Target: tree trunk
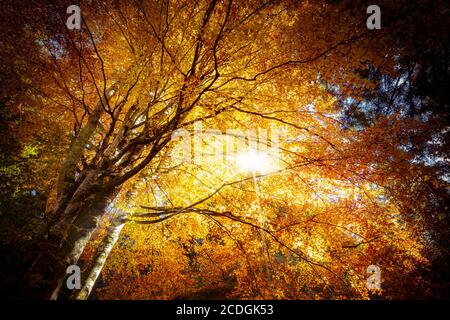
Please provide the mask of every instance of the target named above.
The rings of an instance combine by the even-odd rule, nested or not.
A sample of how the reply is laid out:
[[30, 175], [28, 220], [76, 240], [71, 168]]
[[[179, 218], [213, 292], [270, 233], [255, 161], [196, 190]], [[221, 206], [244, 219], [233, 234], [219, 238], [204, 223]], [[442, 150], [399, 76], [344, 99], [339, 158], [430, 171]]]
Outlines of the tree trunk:
[[[126, 90], [134, 85], [129, 75], [135, 73], [141, 66], [136, 63], [123, 73], [123, 77], [107, 89], [106, 93], [96, 105], [90, 114], [86, 123], [72, 143], [59, 171], [56, 187], [57, 195], [57, 201], [52, 211], [51, 220], [51, 228], [47, 239], [42, 240], [38, 245], [36, 258], [25, 276], [22, 285], [23, 293], [25, 297], [36, 299], [57, 299], [60, 289], [66, 276], [66, 270], [69, 265], [76, 264], [79, 258], [97, 225], [99, 220], [107, 205], [110, 198], [117, 193], [116, 187], [112, 186], [106, 191], [98, 191], [100, 186], [107, 188], [100, 179], [100, 171], [105, 172], [109, 168], [103, 168], [103, 165], [97, 166], [98, 169], [87, 169], [76, 179], [76, 170], [87, 145], [98, 127], [100, 118], [104, 111], [104, 107], [111, 98], [122, 88]], [[108, 150], [107, 155], [113, 152], [117, 145], [117, 140]], [[100, 161], [92, 165], [104, 164]]]
[[100, 274], [107, 259], [112, 249], [119, 238], [120, 233], [125, 224], [126, 220], [126, 213], [118, 210], [118, 214], [112, 219], [112, 226], [108, 228], [106, 235], [103, 238], [98, 248], [97, 249], [92, 262], [89, 266], [89, 272], [87, 276], [83, 279], [82, 283], [82, 287], [79, 291], [74, 293], [71, 297], [72, 299], [81, 300], [86, 300], [89, 296], [92, 290], [97, 279]]
[[94, 231], [97, 229], [98, 223], [108, 204], [109, 196], [101, 194], [96, 197], [93, 205], [91, 206], [81, 214], [75, 223], [71, 226], [67, 240], [63, 250], [65, 254], [63, 261], [64, 265], [64, 272], [56, 279], [57, 283], [51, 295], [50, 299], [54, 300], [58, 298], [61, 287], [66, 277], [66, 269], [69, 265], [73, 265], [77, 264], [78, 260], [91, 237]]
[[[28, 297], [35, 299], [57, 299], [62, 285], [66, 277], [66, 270], [68, 266], [76, 264], [92, 234], [97, 227], [98, 223], [108, 204], [108, 200], [117, 192], [111, 192], [108, 194], [103, 193], [95, 195], [86, 208], [80, 203], [70, 202], [68, 206], [73, 206], [77, 208], [84, 208], [75, 221], [70, 224], [67, 233], [67, 237], [61, 238], [60, 233], [54, 236], [40, 244], [40, 251], [36, 259], [24, 279], [24, 294]], [[77, 200], [82, 202], [82, 199]]]

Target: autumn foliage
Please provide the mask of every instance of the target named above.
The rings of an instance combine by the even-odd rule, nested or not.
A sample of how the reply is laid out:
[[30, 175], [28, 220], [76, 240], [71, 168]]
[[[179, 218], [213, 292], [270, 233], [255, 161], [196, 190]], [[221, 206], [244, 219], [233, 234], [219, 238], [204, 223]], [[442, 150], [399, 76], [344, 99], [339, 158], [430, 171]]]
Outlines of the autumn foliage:
[[[2, 12], [0, 52], [1, 56], [0, 98], [1, 136], [1, 230], [3, 252], [21, 265], [21, 273], [3, 287], [14, 285], [15, 297], [74, 299], [163, 299], [190, 298], [289, 299], [396, 299], [442, 297], [448, 290], [448, 155], [448, 113], [449, 54], [446, 1], [424, 1], [420, 3], [380, 1], [383, 12], [383, 29], [367, 30], [365, 1], [281, 1], [275, 0], [225, 1], [80, 1], [82, 17], [81, 30], [68, 30], [65, 24], [68, 1], [34, 1], [28, 3], [6, 2]], [[73, 293], [65, 288], [66, 268], [73, 263], [81, 266], [84, 289]], [[381, 271], [381, 288], [367, 286], [368, 266], [378, 266]], [[259, 155], [246, 160], [249, 151]], [[15, 247], [21, 255], [11, 257]], [[4, 267], [14, 269], [13, 261]]]

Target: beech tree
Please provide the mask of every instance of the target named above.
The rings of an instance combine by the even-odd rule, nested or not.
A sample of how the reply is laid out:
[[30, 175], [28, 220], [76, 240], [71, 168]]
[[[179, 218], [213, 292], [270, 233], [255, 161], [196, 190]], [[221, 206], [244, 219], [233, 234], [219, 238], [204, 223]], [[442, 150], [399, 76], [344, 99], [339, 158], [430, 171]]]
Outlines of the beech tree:
[[[416, 273], [430, 264], [423, 252], [428, 245], [424, 230], [430, 186], [442, 191], [446, 184], [433, 169], [415, 161], [405, 146], [429, 125], [417, 119], [404, 117], [399, 110], [373, 119], [373, 124], [362, 129], [349, 126], [340, 112], [350, 105], [367, 103], [368, 94], [381, 86], [377, 78], [360, 76], [370, 66], [392, 78], [398, 75], [398, 58], [405, 50], [386, 34], [406, 18], [400, 15], [383, 24], [384, 29], [367, 31], [365, 5], [333, 4], [323, 1], [163, 1], [137, 0], [133, 1], [80, 1], [81, 29], [66, 28], [68, 1], [37, 1], [28, 6], [7, 2], [3, 14], [10, 16], [4, 26], [9, 38], [2, 46], [7, 75], [15, 79], [2, 96], [34, 124], [17, 129], [23, 142], [32, 141], [36, 132], [45, 136], [40, 155], [50, 165], [40, 166], [48, 197], [36, 254], [23, 281], [23, 290], [28, 297], [48, 299], [68, 298], [87, 299], [102, 270], [108, 283], [95, 294], [102, 298], [171, 298], [191, 293], [201, 286], [211, 290], [220, 285], [231, 287], [235, 296], [246, 298], [368, 298], [377, 293], [394, 298], [404, 293], [401, 285], [414, 278], [417, 285], [428, 285]], [[68, 265], [83, 265], [82, 290], [67, 292], [64, 282]], [[380, 265], [388, 290], [367, 287], [367, 268], [372, 265]], [[224, 150], [237, 141], [239, 145], [226, 160], [220, 156]], [[277, 141], [262, 139], [267, 132]]]

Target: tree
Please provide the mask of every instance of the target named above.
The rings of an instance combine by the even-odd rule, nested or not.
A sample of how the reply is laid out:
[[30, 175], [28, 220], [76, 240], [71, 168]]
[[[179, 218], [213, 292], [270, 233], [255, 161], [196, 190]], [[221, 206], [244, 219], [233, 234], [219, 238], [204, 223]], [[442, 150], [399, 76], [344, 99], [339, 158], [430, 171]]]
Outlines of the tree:
[[[344, 123], [337, 118], [336, 92], [359, 99], [376, 85], [373, 79], [360, 77], [354, 71], [370, 65], [394, 74], [397, 56], [403, 51], [380, 31], [368, 31], [358, 12], [362, 5], [332, 4], [322, 1], [250, 1], [245, 3], [230, 1], [141, 1], [81, 1], [82, 30], [68, 30], [65, 25], [66, 2], [37, 1], [31, 6], [23, 8], [21, 20], [9, 9], [10, 41], [23, 38], [26, 45], [7, 61], [6, 70], [21, 77], [9, 90], [20, 93], [9, 104], [34, 106], [26, 112], [31, 118], [39, 114], [37, 124], [58, 122], [55, 128], [64, 130], [67, 147], [64, 158], [51, 161], [60, 168], [47, 201], [47, 229], [38, 245], [37, 255], [25, 278], [25, 292], [32, 297], [49, 298], [68, 297], [68, 293], [62, 290], [67, 266], [78, 263], [82, 254], [86, 261], [85, 286], [78, 297], [86, 298], [111, 251], [109, 271], [115, 287], [134, 297], [145, 297], [145, 291], [130, 292], [121, 281], [132, 278], [141, 265], [149, 266], [145, 232], [156, 232], [163, 222], [163, 229], [151, 242], [159, 265], [152, 262], [151, 269], [140, 270], [146, 276], [142, 284], [156, 286], [163, 297], [172, 297], [194, 278], [210, 286], [231, 279], [241, 297], [294, 298], [299, 293], [308, 298], [369, 296], [364, 277], [365, 269], [372, 264], [382, 264], [387, 280], [394, 282], [400, 258], [408, 272], [427, 262], [421, 253], [424, 246], [420, 219], [412, 219], [408, 210], [414, 203], [414, 195], [425, 187], [424, 180], [434, 172], [410, 162], [410, 154], [400, 148], [405, 144], [403, 133], [416, 131], [420, 124], [391, 114], [377, 120], [377, 124], [366, 130], [342, 130]], [[196, 134], [199, 125], [208, 130], [245, 129], [249, 123], [272, 132], [283, 132], [279, 154], [268, 172], [245, 173], [235, 166], [215, 158], [185, 163], [174, 155], [183, 142], [176, 138], [179, 133]], [[216, 133], [196, 141], [207, 154], [223, 147]], [[112, 250], [123, 224], [137, 246], [120, 244]], [[236, 135], [227, 135], [259, 148], [263, 145], [255, 135]], [[128, 220], [113, 221], [111, 207], [129, 213]], [[120, 264], [117, 248], [124, 247], [128, 262]], [[118, 296], [116, 290], [109, 288], [102, 297]], [[180, 280], [178, 284], [163, 276], [167, 272]], [[205, 277], [204, 269], [213, 265], [215, 270]], [[2, 54], [15, 49], [2, 44]], [[14, 3], [7, 2], [6, 9], [16, 8]], [[26, 68], [31, 60], [33, 68]]]

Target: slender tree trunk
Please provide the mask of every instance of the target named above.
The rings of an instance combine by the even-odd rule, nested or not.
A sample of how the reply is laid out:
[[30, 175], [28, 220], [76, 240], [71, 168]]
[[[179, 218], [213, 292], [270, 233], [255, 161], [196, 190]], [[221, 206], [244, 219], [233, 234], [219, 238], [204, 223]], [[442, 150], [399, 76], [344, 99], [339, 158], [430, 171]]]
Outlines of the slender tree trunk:
[[97, 249], [92, 262], [89, 267], [88, 274], [82, 281], [82, 287], [79, 291], [74, 293], [71, 297], [72, 299], [81, 300], [86, 300], [89, 296], [94, 286], [97, 279], [100, 274], [107, 259], [112, 249], [119, 238], [120, 233], [125, 224], [126, 220], [126, 215], [123, 211], [118, 211], [118, 214], [112, 220], [112, 226], [108, 228], [106, 235], [103, 238], [98, 248]]

